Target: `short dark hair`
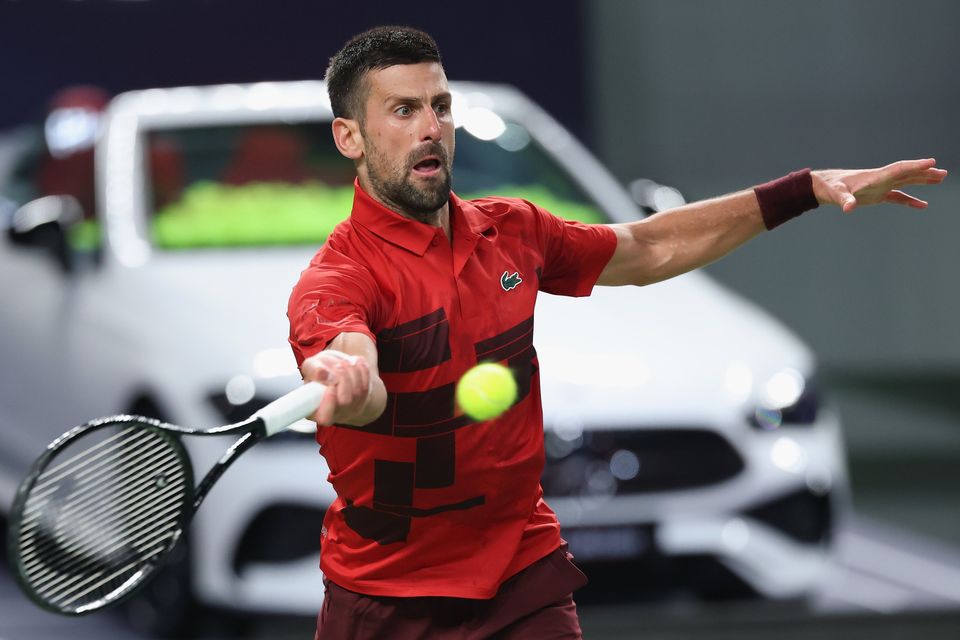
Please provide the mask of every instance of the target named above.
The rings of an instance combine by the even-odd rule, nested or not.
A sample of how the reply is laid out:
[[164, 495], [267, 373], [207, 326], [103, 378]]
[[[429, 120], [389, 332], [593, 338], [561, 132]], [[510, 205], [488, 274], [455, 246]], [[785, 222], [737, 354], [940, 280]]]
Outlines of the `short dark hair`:
[[401, 64], [415, 64], [423, 62], [441, 62], [439, 50], [433, 38], [425, 32], [413, 28], [400, 26], [379, 26], [352, 37], [331, 59], [325, 75], [326, 84], [334, 116], [362, 120], [364, 103], [367, 94], [364, 79], [367, 72]]

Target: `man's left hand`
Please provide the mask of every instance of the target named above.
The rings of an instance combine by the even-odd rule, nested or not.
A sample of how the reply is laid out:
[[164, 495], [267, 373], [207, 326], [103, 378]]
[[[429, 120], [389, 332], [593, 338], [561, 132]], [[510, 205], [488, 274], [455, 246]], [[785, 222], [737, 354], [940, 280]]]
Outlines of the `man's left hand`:
[[880, 168], [861, 170], [820, 170], [812, 172], [814, 193], [820, 204], [838, 204], [844, 213], [851, 213], [857, 206], [878, 204], [884, 202], [904, 205], [919, 209], [926, 208], [928, 203], [901, 191], [901, 187], [925, 184], [937, 184], [943, 181], [947, 174], [946, 170], [936, 168], [936, 159], [927, 159], [899, 161]]

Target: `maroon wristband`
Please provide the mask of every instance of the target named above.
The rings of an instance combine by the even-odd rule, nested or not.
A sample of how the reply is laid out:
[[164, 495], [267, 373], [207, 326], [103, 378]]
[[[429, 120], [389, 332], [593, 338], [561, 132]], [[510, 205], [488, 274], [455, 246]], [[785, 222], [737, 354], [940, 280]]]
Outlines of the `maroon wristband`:
[[755, 187], [754, 191], [758, 200], [765, 226], [769, 230], [776, 227], [808, 210], [817, 208], [819, 204], [814, 193], [811, 171], [807, 168]]

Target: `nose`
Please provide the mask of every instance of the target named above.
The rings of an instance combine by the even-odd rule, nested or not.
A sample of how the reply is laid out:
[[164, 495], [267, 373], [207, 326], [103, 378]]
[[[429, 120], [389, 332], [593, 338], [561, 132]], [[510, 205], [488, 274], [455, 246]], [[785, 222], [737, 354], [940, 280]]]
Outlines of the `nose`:
[[441, 139], [442, 131], [438, 115], [433, 109], [424, 109], [422, 113], [424, 114], [421, 120], [421, 141], [438, 141]]

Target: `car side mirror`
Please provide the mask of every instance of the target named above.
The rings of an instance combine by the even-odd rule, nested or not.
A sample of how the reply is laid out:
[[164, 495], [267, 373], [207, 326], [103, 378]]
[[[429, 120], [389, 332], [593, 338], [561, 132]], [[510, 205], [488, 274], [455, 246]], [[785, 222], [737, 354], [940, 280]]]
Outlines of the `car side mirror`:
[[21, 206], [13, 212], [8, 229], [8, 236], [11, 242], [17, 245], [43, 248], [52, 255], [64, 272], [73, 271], [73, 256], [67, 237], [67, 228], [83, 219], [83, 208], [75, 197], [68, 195], [51, 195], [32, 200]]
[[680, 191], [673, 187], [661, 184], [649, 179], [642, 178], [632, 181], [629, 185], [629, 191], [633, 200], [648, 213], [654, 213], [678, 207], [686, 204], [686, 200]]

